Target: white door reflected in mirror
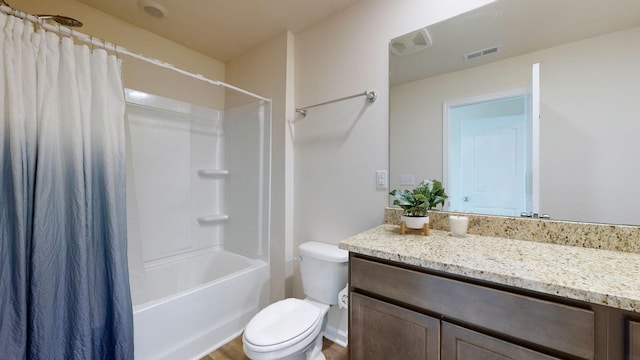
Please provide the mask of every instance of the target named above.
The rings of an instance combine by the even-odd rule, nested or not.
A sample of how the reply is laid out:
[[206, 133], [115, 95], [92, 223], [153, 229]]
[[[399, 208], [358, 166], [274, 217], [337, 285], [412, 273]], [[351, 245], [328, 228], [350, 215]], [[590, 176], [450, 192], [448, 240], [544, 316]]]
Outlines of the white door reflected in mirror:
[[461, 105], [449, 109], [448, 114], [449, 133], [448, 144], [449, 162], [448, 160], [449, 180], [448, 189], [450, 197], [449, 211], [457, 211], [512, 216], [530, 210], [526, 209], [527, 188], [526, 174], [530, 172], [527, 166], [527, 140], [526, 127], [524, 94], [518, 96]]
[[443, 150], [444, 180], [450, 196], [447, 210], [497, 215], [516, 216], [523, 212], [537, 212], [537, 187], [533, 186], [538, 173], [539, 144], [539, 108], [536, 104], [539, 100], [539, 64], [534, 64], [529, 88], [502, 93], [445, 103], [443, 111], [444, 146]]

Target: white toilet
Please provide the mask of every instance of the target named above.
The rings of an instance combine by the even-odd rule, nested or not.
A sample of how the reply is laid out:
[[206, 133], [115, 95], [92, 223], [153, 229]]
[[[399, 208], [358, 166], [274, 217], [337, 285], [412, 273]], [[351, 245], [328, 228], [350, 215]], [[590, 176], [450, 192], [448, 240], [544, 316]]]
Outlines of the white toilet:
[[322, 341], [325, 318], [330, 306], [338, 303], [338, 294], [345, 286], [347, 282], [348, 264], [348, 252], [340, 249], [335, 245], [316, 242], [307, 242], [299, 245], [299, 250], [301, 274], [304, 292], [307, 297], [303, 300], [290, 298], [273, 303], [254, 316], [245, 329], [243, 336], [243, 348], [246, 356], [255, 360], [271, 360], [275, 359], [298, 360], [325, 360], [322, 350]]

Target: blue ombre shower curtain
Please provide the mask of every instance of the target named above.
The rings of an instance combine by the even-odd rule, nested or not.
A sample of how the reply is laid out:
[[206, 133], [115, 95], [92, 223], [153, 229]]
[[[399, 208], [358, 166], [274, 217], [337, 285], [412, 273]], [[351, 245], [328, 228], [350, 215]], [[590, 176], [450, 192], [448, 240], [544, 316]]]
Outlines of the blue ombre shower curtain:
[[74, 45], [73, 40], [40, 30], [36, 32], [31, 24], [0, 13], [0, 224], [0, 359], [14, 360], [25, 359], [133, 359], [133, 329], [126, 254], [126, 240], [124, 130], [124, 102], [120, 61], [102, 50], [91, 50], [85, 46]]

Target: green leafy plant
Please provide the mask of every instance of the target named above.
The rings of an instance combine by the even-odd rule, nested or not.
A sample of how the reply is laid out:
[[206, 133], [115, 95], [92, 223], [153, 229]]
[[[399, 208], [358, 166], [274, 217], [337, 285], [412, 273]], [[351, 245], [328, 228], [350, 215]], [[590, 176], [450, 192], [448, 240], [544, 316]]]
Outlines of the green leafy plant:
[[426, 216], [427, 211], [435, 207], [440, 204], [443, 204], [448, 197], [442, 184], [440, 181], [434, 179], [430, 180], [427, 179], [422, 181], [418, 186], [411, 191], [395, 189], [389, 193], [391, 195], [395, 197], [393, 204], [399, 206], [404, 210], [404, 214], [408, 216]]

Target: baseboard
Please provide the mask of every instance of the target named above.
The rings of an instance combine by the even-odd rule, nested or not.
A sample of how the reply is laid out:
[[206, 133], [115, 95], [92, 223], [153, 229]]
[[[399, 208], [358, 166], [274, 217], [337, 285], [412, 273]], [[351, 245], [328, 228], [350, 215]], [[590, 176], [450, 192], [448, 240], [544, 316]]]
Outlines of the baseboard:
[[337, 329], [334, 327], [327, 325], [324, 332], [323, 336], [327, 339], [341, 346], [347, 348], [348, 338], [347, 332]]

